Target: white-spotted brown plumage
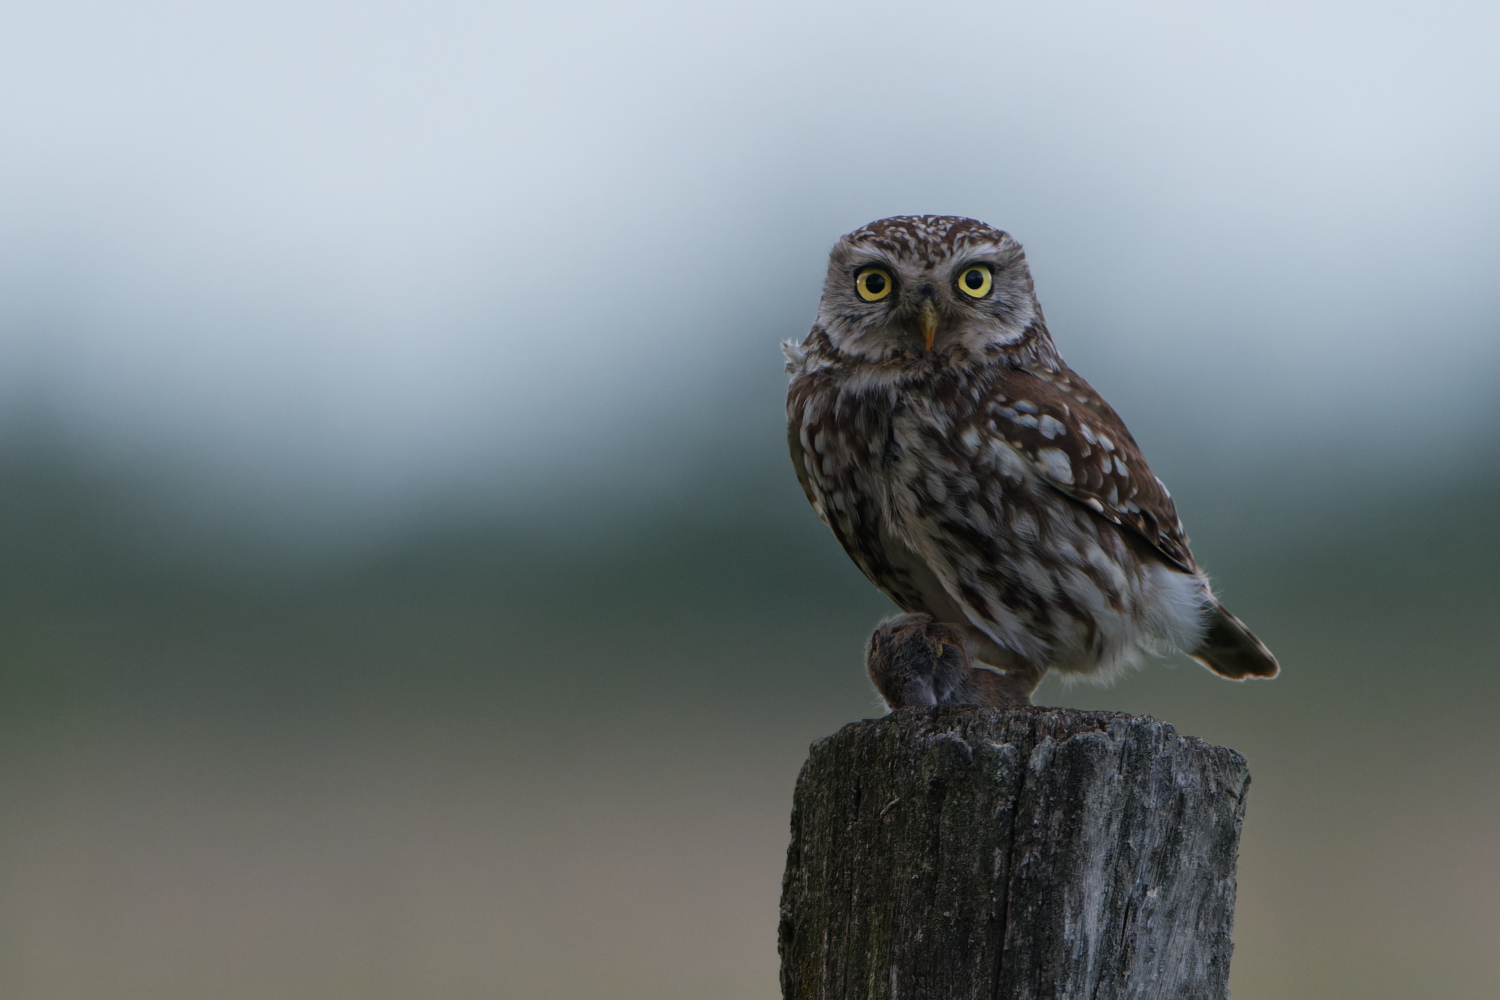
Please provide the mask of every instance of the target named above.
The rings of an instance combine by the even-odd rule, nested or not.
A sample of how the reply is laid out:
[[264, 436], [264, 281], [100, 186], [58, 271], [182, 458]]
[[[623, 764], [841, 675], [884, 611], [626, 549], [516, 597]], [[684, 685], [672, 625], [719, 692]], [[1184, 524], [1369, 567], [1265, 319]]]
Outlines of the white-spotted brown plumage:
[[965, 637], [965, 656], [1002, 672], [1002, 683], [937, 684], [933, 701], [980, 697], [990, 703], [1026, 700], [1049, 668], [1071, 675], [1103, 676], [1145, 653], [1186, 652], [1226, 677], [1274, 676], [1278, 668], [1271, 653], [1215, 599], [1193, 556], [1170, 494], [1150, 470], [1123, 422], [1091, 386], [1063, 363], [1046, 329], [1021, 247], [1009, 235], [968, 218], [922, 216], [883, 219], [843, 237], [834, 248], [816, 322], [804, 343], [787, 343], [789, 444], [796, 474], [812, 505], [862, 571], [909, 615], [924, 615]]

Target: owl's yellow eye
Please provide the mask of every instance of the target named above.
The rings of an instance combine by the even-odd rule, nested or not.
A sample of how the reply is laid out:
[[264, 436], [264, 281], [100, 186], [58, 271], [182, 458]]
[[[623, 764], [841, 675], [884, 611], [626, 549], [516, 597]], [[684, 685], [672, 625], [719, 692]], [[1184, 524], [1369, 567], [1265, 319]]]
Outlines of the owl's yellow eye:
[[856, 276], [856, 288], [859, 295], [864, 301], [873, 302], [886, 298], [891, 292], [893, 287], [893, 280], [889, 272], [882, 268], [874, 267], [868, 267], [860, 270]]
[[992, 287], [992, 273], [989, 267], [984, 265], [973, 265], [963, 269], [958, 278], [958, 286], [961, 291], [976, 299], [983, 298], [988, 295]]

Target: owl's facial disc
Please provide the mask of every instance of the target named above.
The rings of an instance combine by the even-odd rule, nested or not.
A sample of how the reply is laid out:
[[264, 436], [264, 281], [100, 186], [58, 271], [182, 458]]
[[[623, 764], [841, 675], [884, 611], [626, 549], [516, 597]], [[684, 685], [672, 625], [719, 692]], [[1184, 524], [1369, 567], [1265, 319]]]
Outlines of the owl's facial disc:
[[1017, 356], [1050, 347], [1035, 299], [1022, 248], [1007, 234], [969, 219], [921, 216], [879, 220], [842, 238], [831, 251], [817, 322], [841, 355], [879, 363], [902, 355], [933, 358]]

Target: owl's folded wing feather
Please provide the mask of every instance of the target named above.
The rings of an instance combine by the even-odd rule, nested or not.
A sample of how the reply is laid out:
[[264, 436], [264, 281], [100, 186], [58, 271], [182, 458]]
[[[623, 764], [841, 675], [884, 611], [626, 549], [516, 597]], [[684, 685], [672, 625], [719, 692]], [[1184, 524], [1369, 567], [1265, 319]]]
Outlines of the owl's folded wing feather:
[[1198, 571], [1183, 527], [1168, 491], [1149, 469], [1139, 449], [1118, 415], [1084, 379], [1065, 367], [1054, 369], [1011, 368], [995, 382], [984, 414], [994, 433], [1027, 458], [1048, 484], [1093, 510], [1099, 516], [1136, 532], [1169, 562], [1189, 573]]
[[788, 442], [790, 455], [798, 482], [817, 515], [825, 524], [830, 523], [812, 486], [806, 466], [805, 454], [801, 441], [801, 424], [795, 411], [789, 414], [788, 433]]

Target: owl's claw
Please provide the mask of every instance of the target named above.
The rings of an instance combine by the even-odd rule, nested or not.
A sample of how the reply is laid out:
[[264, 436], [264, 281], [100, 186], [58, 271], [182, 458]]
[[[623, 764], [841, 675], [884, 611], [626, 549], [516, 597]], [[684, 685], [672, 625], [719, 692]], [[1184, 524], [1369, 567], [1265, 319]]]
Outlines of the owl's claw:
[[958, 626], [937, 622], [927, 614], [906, 614], [881, 621], [871, 636], [866, 653], [867, 669], [875, 687], [890, 708], [939, 705], [978, 705], [998, 707], [1030, 704], [1029, 695], [1034, 684], [1017, 685], [1009, 675], [972, 666], [963, 635]]

